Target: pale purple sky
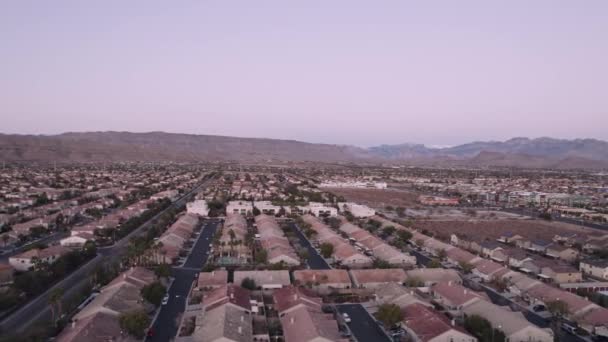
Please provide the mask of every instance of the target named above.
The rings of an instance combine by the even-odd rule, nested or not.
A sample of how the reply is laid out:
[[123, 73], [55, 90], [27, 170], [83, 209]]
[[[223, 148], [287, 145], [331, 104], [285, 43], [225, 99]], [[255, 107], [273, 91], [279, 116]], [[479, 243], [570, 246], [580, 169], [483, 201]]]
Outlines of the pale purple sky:
[[516, 136], [591, 137], [608, 140], [608, 0], [421, 1], [293, 0], [193, 1], [45, 1], [9, 0], [0, 2], [0, 132], [36, 134], [99, 130], [157, 131], [298, 139], [305, 141], [367, 146], [383, 143], [419, 142], [434, 145], [450, 145], [476, 140], [501, 140]]

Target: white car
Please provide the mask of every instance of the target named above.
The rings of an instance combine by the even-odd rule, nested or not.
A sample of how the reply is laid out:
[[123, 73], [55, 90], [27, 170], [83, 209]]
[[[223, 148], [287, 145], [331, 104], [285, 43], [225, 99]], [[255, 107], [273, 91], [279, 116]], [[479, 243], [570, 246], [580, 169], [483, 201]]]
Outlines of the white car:
[[345, 323], [350, 323], [351, 321], [351, 320], [348, 314], [347, 313], [343, 313], [342, 315]]
[[166, 305], [167, 304], [169, 299], [169, 295], [168, 294], [164, 296], [161, 303], [162, 305]]

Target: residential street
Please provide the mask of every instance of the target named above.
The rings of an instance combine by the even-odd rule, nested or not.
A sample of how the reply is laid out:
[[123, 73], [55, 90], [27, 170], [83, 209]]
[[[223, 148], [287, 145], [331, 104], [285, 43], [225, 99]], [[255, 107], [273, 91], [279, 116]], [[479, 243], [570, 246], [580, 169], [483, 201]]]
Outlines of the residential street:
[[197, 274], [207, 261], [208, 254], [213, 237], [219, 225], [219, 221], [214, 220], [212, 221], [206, 221], [198, 239], [192, 249], [191, 253], [182, 267], [173, 267], [173, 273], [174, 281], [169, 290], [169, 299], [168, 303], [160, 308], [160, 312], [153, 326], [154, 335], [146, 340], [149, 341], [169, 341], [176, 336], [181, 316], [185, 309], [186, 300]]
[[311, 269], [331, 269], [330, 265], [326, 262], [323, 258], [314, 248], [304, 234], [294, 222], [289, 222], [292, 229], [296, 234], [300, 241], [300, 244], [306, 248], [309, 253], [309, 257], [307, 263]]
[[104, 263], [109, 263], [120, 259], [127, 249], [128, 243], [130, 238], [144, 233], [146, 228], [161, 215], [171, 208], [184, 205], [189, 196], [196, 193], [205, 185], [207, 181], [205, 181], [178, 199], [166, 209], [156, 215], [112, 246], [104, 249], [100, 248], [98, 252], [98, 256], [87, 263], [62, 280], [50, 287], [47, 291], [40, 295], [0, 322], [0, 330], [4, 331], [19, 332], [23, 331], [33, 323], [43, 318], [50, 318], [50, 308], [48, 304], [48, 299], [52, 290], [56, 288], [61, 288], [64, 292], [64, 298], [68, 298], [73, 295], [77, 294], [87, 284], [89, 276], [95, 267]]
[[391, 341], [381, 329], [376, 322], [364, 307], [360, 304], [341, 304], [336, 306], [339, 314], [347, 313], [353, 322], [347, 324], [356, 339], [360, 342], [366, 342], [370, 341], [377, 342], [389, 342]]

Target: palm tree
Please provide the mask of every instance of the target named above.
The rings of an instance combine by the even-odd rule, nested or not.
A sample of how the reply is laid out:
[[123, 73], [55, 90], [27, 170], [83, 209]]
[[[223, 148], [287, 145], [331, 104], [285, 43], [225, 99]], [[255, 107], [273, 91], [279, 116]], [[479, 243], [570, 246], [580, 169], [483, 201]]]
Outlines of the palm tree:
[[[63, 296], [63, 289], [59, 288], [54, 288], [51, 292], [49, 296], [49, 302], [52, 313], [52, 319], [54, 323], [56, 320], [56, 313], [60, 318], [62, 309], [61, 300]], [[55, 307], [57, 307], [57, 312], [55, 312]]]

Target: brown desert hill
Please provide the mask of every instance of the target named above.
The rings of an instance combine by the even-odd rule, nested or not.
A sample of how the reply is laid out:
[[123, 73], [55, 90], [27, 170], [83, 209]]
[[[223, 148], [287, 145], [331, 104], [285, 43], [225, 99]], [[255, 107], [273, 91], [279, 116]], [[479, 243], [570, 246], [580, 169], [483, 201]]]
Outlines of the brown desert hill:
[[305, 143], [300, 141], [257, 138], [242, 138], [206, 135], [177, 134], [160, 132], [139, 133], [121, 132], [87, 132], [83, 133], [67, 133], [51, 136], [15, 135], [0, 135], [0, 159], [7, 161], [33, 161], [46, 162], [55, 160], [81, 162], [90, 161], [200, 161], [221, 160], [257, 161], [266, 160], [305, 161], [325, 161], [329, 162], [374, 159], [374, 157], [363, 149], [350, 146]]
[[307, 161], [333, 163], [379, 163], [398, 165], [453, 167], [505, 167], [571, 169], [607, 169], [608, 165], [605, 151], [608, 151], [608, 143], [602, 141], [589, 139], [578, 140], [538, 139], [517, 138], [502, 142], [478, 142], [447, 148], [427, 148], [423, 145], [409, 144], [364, 148], [346, 145], [320, 144], [289, 140], [167, 133], [163, 132], [136, 133], [135, 132], [99, 132], [66, 133], [58, 135], [14, 135], [0, 134], [0, 160], [11, 162], [33, 162], [164, 161], [186, 162], [191, 161], [239, 161], [248, 162], [289, 161], [298, 162]]

